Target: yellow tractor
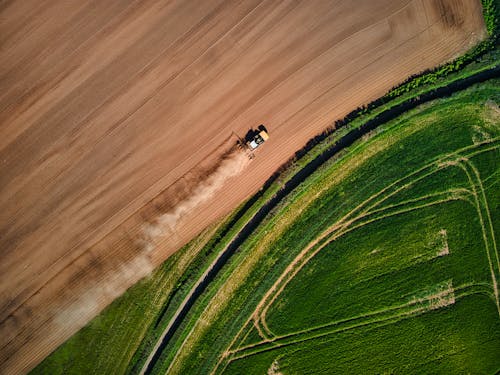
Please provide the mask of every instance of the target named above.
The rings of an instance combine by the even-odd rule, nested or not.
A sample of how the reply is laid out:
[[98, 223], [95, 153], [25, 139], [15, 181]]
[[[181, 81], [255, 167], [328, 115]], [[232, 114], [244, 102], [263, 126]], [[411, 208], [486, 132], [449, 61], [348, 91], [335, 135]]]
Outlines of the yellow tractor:
[[260, 125], [257, 129], [258, 130], [252, 129], [249, 130], [244, 138], [239, 137], [237, 134], [233, 132], [238, 138], [238, 144], [247, 154], [250, 159], [253, 159], [255, 156], [253, 152], [255, 150], [262, 144], [269, 139], [269, 135], [264, 125]]
[[267, 132], [265, 130], [261, 130], [260, 132], [256, 134], [250, 142], [247, 142], [248, 148], [252, 151], [259, 147], [261, 144], [268, 140], [269, 136]]

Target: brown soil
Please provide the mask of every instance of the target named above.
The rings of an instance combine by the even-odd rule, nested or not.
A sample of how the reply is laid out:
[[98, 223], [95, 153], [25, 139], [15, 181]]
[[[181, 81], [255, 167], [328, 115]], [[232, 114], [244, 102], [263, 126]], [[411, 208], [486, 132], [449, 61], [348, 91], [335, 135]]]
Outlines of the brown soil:
[[[68, 1], [12, 0], [0, 3], [0, 373], [27, 372], [121, 293], [216, 219], [226, 214], [255, 191], [285, 161], [311, 137], [354, 108], [376, 98], [409, 75], [455, 57], [485, 35], [479, 0], [359, 0], [354, 7], [352, 1], [286, 1], [258, 0], [226, 1]], [[264, 122], [272, 136], [242, 173], [224, 176], [224, 184], [193, 205], [191, 195], [211, 186], [221, 163], [220, 158], [234, 143], [233, 130], [240, 135]], [[190, 207], [175, 218], [175, 231], [157, 230], [158, 220], [184, 203]], [[153, 224], [154, 246], [144, 246], [150, 238]]]

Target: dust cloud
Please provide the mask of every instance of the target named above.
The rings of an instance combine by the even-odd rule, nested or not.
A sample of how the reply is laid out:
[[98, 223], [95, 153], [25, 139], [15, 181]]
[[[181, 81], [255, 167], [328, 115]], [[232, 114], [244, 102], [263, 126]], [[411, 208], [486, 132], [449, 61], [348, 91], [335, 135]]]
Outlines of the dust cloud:
[[213, 197], [217, 191], [221, 189], [227, 180], [240, 174], [250, 162], [248, 155], [242, 150], [238, 148], [234, 148], [224, 156], [212, 172], [205, 177], [201, 178], [188, 197], [181, 201], [172, 209], [156, 218], [153, 222], [143, 226], [143, 241], [144, 250], [148, 253], [154, 250], [156, 240], [163, 238], [169, 235], [175, 235], [175, 230], [178, 223], [181, 218]]
[[94, 281], [94, 285], [90, 285], [84, 293], [80, 295], [77, 299], [72, 301], [67, 308], [63, 309], [55, 315], [54, 322], [57, 326], [62, 327], [71, 331], [82, 328], [86, 323], [100, 312], [104, 306], [124, 293], [132, 281], [137, 281], [150, 274], [154, 267], [146, 253], [137, 256], [130, 261], [120, 265], [111, 273], [106, 274], [103, 279]]

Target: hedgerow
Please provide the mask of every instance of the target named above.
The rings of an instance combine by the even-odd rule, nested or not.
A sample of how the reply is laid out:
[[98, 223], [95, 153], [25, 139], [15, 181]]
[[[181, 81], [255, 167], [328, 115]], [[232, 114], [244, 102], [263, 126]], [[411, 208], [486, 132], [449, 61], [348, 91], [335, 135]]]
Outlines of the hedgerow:
[[487, 39], [481, 42], [465, 54], [450, 62], [432, 69], [429, 69], [409, 77], [407, 80], [391, 89], [386, 95], [379, 99], [380, 104], [384, 103], [402, 94], [415, 89], [425, 84], [434, 83], [439, 79], [452, 73], [460, 70], [466, 65], [474, 61], [497, 46], [499, 37], [499, 17], [500, 8], [498, 0], [482, 0], [483, 16], [488, 35]]

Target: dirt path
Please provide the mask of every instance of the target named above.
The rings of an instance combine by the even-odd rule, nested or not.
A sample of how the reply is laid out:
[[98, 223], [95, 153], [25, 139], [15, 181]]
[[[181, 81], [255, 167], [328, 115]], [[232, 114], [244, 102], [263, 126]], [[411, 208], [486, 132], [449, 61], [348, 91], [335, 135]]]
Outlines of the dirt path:
[[[359, 104], [369, 102], [409, 75], [457, 56], [485, 33], [478, 0], [404, 0], [359, 1], [355, 8], [350, 1], [314, 2], [249, 0], [170, 1], [25, 1], [2, 2], [0, 9], [0, 373], [26, 372], [126, 289], [210, 223], [225, 214], [260, 187], [273, 171], [314, 135]], [[149, 253], [140, 242], [144, 224], [155, 220], [183, 199], [226, 150], [232, 131], [242, 134], [261, 123], [266, 124], [272, 137], [242, 175], [227, 180], [224, 190], [183, 216], [177, 223], [175, 234], [161, 239]]]

